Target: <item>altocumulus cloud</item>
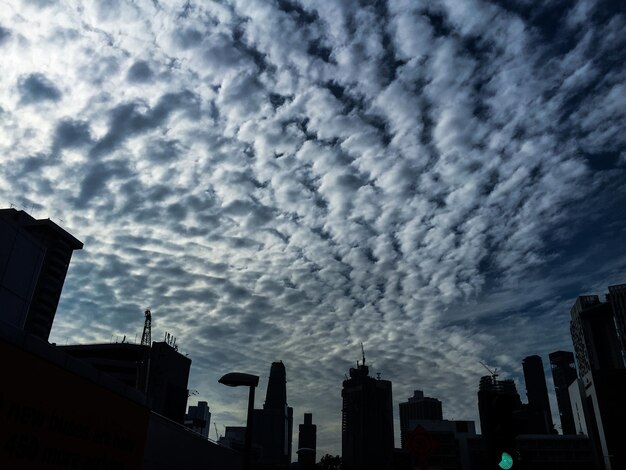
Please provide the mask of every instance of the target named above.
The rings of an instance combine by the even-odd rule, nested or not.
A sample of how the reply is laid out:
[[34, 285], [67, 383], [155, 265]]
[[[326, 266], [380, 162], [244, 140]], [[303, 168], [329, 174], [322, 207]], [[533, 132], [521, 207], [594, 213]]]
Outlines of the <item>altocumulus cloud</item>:
[[520, 1], [433, 1], [321, 2], [304, 1], [140, 2], [105, 3], [23, 2], [0, 8], [0, 51], [6, 73], [0, 74], [0, 189], [6, 200], [32, 209], [35, 216], [54, 218], [86, 244], [74, 257], [53, 331], [53, 342], [109, 341], [110, 336], [140, 334], [143, 307], [153, 307], [155, 338], [169, 330], [193, 360], [191, 384], [210, 405], [216, 422], [235, 425], [244, 422], [243, 400], [217, 384], [218, 376], [233, 369], [255, 372], [266, 378], [271, 360], [284, 360], [288, 375], [288, 398], [299, 420], [304, 411], [314, 411], [320, 452], [340, 452], [340, 380], [359, 355], [358, 342], [364, 341], [373, 369], [394, 382], [395, 405], [418, 387], [443, 400], [446, 417], [477, 419], [476, 391], [483, 359], [518, 380], [522, 356], [571, 347], [568, 337], [568, 307], [581, 291], [601, 292], [607, 284], [624, 282], [624, 186], [626, 160], [624, 123], [626, 18], [621, 2], [570, 1], [543, 7]]

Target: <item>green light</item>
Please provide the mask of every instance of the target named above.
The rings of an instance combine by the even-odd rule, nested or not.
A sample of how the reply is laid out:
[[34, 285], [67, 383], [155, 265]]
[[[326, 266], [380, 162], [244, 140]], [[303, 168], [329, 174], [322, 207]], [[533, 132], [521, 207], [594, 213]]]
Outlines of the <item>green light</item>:
[[502, 453], [501, 461], [498, 466], [504, 470], [508, 470], [511, 469], [513, 465], [513, 461], [512, 456], [505, 452]]

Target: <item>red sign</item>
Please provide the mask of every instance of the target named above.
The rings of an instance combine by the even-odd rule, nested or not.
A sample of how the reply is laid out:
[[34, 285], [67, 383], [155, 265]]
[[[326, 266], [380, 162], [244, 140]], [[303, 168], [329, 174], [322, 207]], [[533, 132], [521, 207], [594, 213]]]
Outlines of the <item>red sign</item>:
[[408, 437], [405, 443], [405, 448], [412, 452], [417, 458], [422, 459], [430, 455], [438, 446], [438, 441], [433, 438], [424, 428], [418, 425]]

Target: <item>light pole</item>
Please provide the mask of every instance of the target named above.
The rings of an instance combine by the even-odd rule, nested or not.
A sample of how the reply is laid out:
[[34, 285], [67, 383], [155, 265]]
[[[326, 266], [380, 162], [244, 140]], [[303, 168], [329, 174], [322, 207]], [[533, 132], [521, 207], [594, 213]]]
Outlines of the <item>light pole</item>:
[[258, 384], [259, 380], [259, 376], [236, 372], [226, 374], [220, 378], [218, 382], [225, 385], [233, 387], [242, 386], [250, 386], [249, 395], [246, 431], [244, 449], [243, 470], [250, 470], [251, 450], [253, 415], [255, 388]]

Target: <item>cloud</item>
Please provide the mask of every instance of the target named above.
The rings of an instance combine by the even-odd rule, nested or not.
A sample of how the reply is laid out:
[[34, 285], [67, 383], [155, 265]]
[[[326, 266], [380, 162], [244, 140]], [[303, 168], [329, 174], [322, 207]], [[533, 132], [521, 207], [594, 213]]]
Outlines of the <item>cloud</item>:
[[287, 366], [289, 400], [298, 418], [304, 410], [314, 412], [320, 452], [340, 453], [340, 386], [345, 372], [359, 357], [362, 340], [373, 369], [394, 382], [394, 407], [417, 388], [444, 401], [444, 416], [478, 420], [475, 394], [458, 392], [476, 389], [484, 361], [520, 382], [522, 357], [571, 347], [567, 329], [569, 307], [574, 296], [624, 281], [622, 205], [626, 203], [623, 119], [623, 12], [585, 0], [530, 8], [529, 2], [440, 1], [424, 6], [408, 0], [384, 2], [234, 1], [213, 3], [129, 2], [119, 0], [104, 8], [90, 3], [81, 12], [56, 3], [52, 21], [49, 9], [30, 8], [27, 16], [4, 8], [0, 13], [3, 55], [7, 72], [0, 77], [0, 148], [9, 163], [0, 170], [0, 190], [23, 205], [39, 204], [35, 216], [52, 217], [86, 244], [73, 257], [52, 334], [57, 341], [104, 341], [141, 331], [143, 308], [153, 307], [155, 338], [169, 330], [193, 360], [191, 385], [209, 402], [216, 422], [232, 425], [245, 422], [245, 410], [215, 381], [228, 369], [261, 373], [263, 388], [271, 361], [282, 359]]
[[4, 43], [8, 42], [11, 36], [11, 30], [7, 28], [0, 25], [0, 45], [4, 44]]
[[127, 77], [130, 82], [139, 83], [144, 83], [152, 81], [154, 77], [154, 73], [146, 61], [137, 61], [130, 67], [127, 73]]
[[25, 104], [33, 104], [46, 101], [50, 101], [55, 102], [60, 100], [62, 96], [61, 92], [53, 82], [44, 75], [40, 73], [33, 73], [19, 79], [18, 88], [21, 96], [20, 103]]

